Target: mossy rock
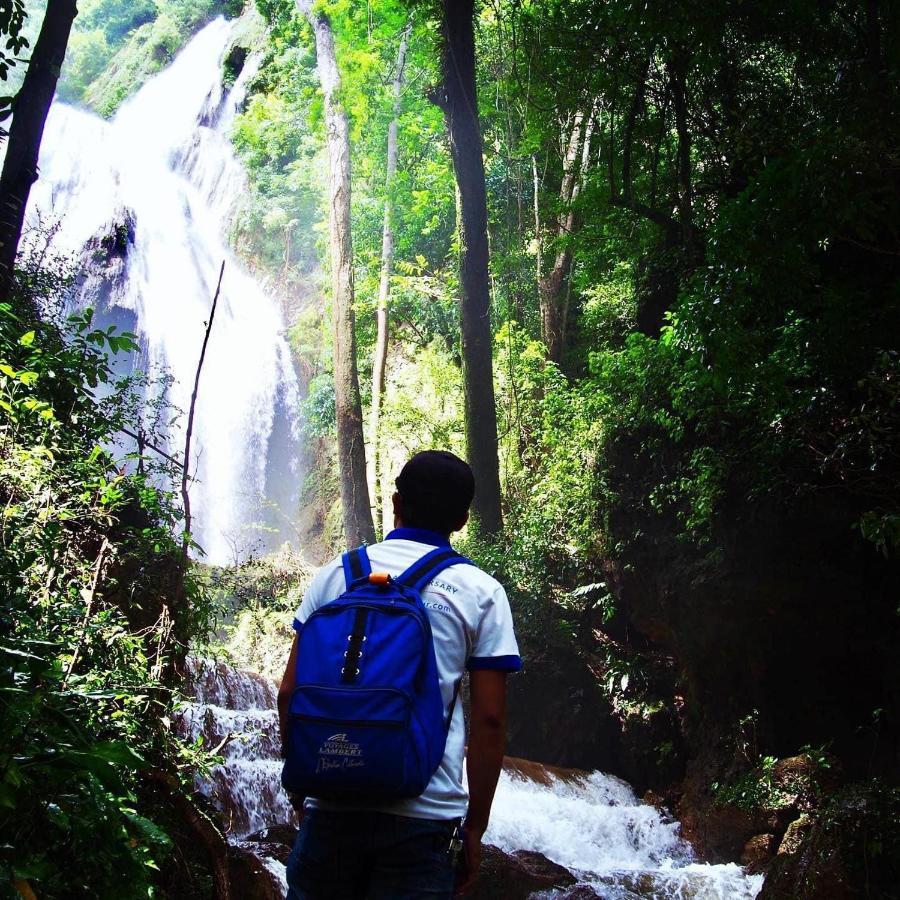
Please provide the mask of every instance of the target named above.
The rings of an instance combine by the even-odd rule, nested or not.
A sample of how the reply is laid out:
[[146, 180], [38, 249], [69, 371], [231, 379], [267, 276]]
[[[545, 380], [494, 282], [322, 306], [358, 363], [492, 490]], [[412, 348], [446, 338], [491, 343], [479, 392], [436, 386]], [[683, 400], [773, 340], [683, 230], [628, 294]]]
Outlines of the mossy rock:
[[815, 818], [806, 838], [788, 843], [785, 837], [759, 896], [759, 900], [793, 900], [801, 897], [807, 900], [839, 900], [862, 897], [886, 900], [900, 896], [897, 886], [900, 882], [900, 789], [888, 788], [876, 781], [867, 784], [851, 786], [834, 797]]

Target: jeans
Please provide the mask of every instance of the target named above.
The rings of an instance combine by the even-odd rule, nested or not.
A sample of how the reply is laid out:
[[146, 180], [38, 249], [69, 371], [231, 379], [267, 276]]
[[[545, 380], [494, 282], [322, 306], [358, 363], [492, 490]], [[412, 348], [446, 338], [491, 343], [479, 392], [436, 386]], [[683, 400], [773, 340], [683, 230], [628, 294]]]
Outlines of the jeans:
[[450, 846], [458, 821], [419, 819], [372, 811], [330, 811], [314, 809], [306, 811], [293, 849], [287, 864], [288, 900], [410, 900], [443, 898], [449, 900], [453, 895], [455, 868]]

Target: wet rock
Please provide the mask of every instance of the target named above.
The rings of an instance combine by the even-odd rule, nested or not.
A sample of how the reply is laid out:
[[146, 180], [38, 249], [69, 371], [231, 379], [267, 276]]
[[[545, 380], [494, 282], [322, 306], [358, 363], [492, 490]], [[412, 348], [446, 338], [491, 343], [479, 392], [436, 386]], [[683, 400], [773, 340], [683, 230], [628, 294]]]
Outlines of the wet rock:
[[223, 63], [224, 77], [225, 83], [230, 85], [234, 83], [242, 72], [248, 56], [248, 52], [247, 48], [240, 45], [234, 45], [227, 55]]
[[260, 830], [250, 835], [245, 839], [248, 841], [261, 841], [279, 843], [292, 848], [299, 830], [294, 824], [285, 823], [283, 824], [276, 824]]
[[134, 245], [136, 233], [136, 222], [135, 213], [130, 209], [124, 209], [108, 226], [105, 232], [88, 242], [87, 249], [91, 251], [93, 260], [98, 263], [110, 265], [116, 259], [125, 259]]
[[799, 817], [790, 823], [781, 841], [777, 851], [778, 855], [793, 854], [797, 853], [808, 834], [811, 828], [812, 824], [810, 817], [804, 814]]
[[757, 874], [763, 871], [774, 857], [779, 845], [778, 837], [774, 834], [769, 833], [753, 836], [745, 845], [740, 860], [742, 865], [746, 866], [749, 874]]
[[[780, 839], [792, 821], [815, 808], [823, 795], [833, 790], [840, 770], [835, 759], [815, 759], [805, 754], [779, 760], [770, 767], [760, 766], [750, 771], [732, 764], [730, 774], [723, 776], [721, 771], [725, 764], [711, 749], [692, 762], [677, 811], [683, 827], [683, 833], [701, 857], [716, 862], [724, 862], [739, 857], [748, 841], [760, 834], [772, 834]], [[746, 788], [746, 800], [739, 803], [724, 801], [722, 791], [715, 795], [710, 789], [710, 784], [718, 780], [724, 781], [723, 787], [731, 788], [743, 782]]]
[[664, 790], [684, 776], [683, 742], [676, 713], [671, 705], [662, 704], [656, 705], [647, 705], [631, 711], [619, 713], [621, 728], [616, 771], [638, 791], [647, 787], [658, 790]]
[[198, 789], [215, 803], [230, 838], [241, 838], [271, 824], [295, 821], [295, 815], [280, 784], [281, 759], [275, 686], [269, 679], [208, 660], [188, 658], [186, 667], [184, 693], [195, 698], [194, 702], [186, 704], [176, 723], [177, 732], [189, 740], [201, 739], [205, 747], [217, 749], [224, 759], [223, 764], [214, 767], [209, 777], [198, 780]]
[[258, 831], [248, 836], [242, 843], [247, 844], [258, 844], [257, 854], [274, 858], [285, 864], [294, 844], [299, 829], [291, 824], [278, 824]]
[[694, 849], [700, 858], [716, 863], [725, 862], [738, 858], [748, 840], [768, 827], [765, 819], [758, 819], [749, 813], [736, 807], [718, 805], [711, 797], [703, 795], [699, 797], [688, 792], [678, 804], [677, 815], [681, 825], [681, 835]]
[[900, 880], [900, 791], [875, 783], [853, 786], [836, 795], [813, 819], [802, 818], [791, 824], [770, 868], [758, 900], [848, 900], [852, 898], [891, 898], [897, 896], [896, 888]]
[[591, 885], [585, 884], [577, 884], [572, 887], [562, 892], [554, 892], [553, 896], [553, 900], [604, 900], [603, 896], [594, 889]]
[[554, 779], [568, 783], [582, 783], [588, 778], [589, 773], [581, 769], [549, 765], [506, 755], [503, 760], [503, 769], [510, 773], [546, 786], [552, 785]]
[[126, 208], [117, 211], [114, 217], [104, 226], [103, 230], [86, 242], [82, 252], [83, 271], [80, 282], [80, 291], [96, 309], [104, 309], [109, 303], [109, 299], [121, 291], [126, 279], [128, 259], [135, 245], [136, 229], [136, 218], [133, 210]]
[[509, 854], [492, 845], [484, 845], [482, 853], [482, 864], [478, 879], [473, 889], [467, 896], [471, 900], [526, 900], [536, 893], [575, 886], [576, 880], [567, 869], [547, 859], [542, 854], [531, 851], [516, 851]]
[[508, 749], [516, 757], [540, 759], [559, 766], [610, 771], [617, 753], [619, 724], [588, 666], [567, 648], [550, 643], [543, 646], [523, 646], [523, 653], [529, 665], [509, 684], [508, 724]]
[[248, 846], [242, 842], [229, 845], [229, 871], [231, 879], [231, 895], [242, 900], [285, 900], [286, 884], [277, 864], [268, 857], [258, 854], [256, 846]]

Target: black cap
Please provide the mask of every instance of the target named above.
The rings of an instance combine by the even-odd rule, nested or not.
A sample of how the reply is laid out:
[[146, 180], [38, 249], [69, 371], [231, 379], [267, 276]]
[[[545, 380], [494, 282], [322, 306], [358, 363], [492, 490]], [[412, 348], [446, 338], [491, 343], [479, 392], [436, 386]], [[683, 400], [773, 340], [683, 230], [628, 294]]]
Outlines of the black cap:
[[402, 501], [402, 518], [405, 525], [433, 530], [447, 534], [461, 527], [473, 499], [475, 488], [474, 476], [469, 465], [453, 453], [439, 450], [427, 450], [415, 454], [404, 466], [395, 482]]

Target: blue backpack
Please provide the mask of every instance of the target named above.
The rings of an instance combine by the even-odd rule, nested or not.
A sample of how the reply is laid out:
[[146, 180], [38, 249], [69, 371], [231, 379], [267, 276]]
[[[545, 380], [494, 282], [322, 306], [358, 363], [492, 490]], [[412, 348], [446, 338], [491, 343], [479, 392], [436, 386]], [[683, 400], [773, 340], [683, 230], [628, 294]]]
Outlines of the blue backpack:
[[293, 794], [324, 799], [385, 802], [416, 797], [423, 792], [442, 760], [453, 709], [445, 720], [430, 622], [419, 592], [441, 571], [451, 565], [472, 562], [447, 546], [430, 551], [397, 578], [372, 571], [364, 546], [343, 555], [346, 588], [343, 594], [313, 612], [299, 630], [295, 688], [289, 706], [282, 785]]

